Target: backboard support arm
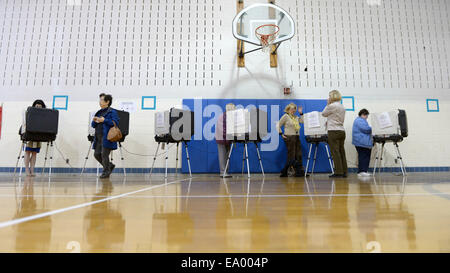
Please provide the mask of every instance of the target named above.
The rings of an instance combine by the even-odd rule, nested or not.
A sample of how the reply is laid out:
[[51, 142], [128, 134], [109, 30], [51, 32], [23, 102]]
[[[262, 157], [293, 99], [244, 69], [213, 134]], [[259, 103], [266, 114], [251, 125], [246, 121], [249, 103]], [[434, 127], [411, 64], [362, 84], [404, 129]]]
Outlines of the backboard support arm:
[[[244, 49], [244, 41], [240, 40], [238, 40], [237, 43], [237, 49], [238, 53], [237, 60], [238, 67], [245, 67], [245, 59], [244, 54], [245, 56]], [[237, 13], [241, 12], [244, 8], [244, 0], [237, 0]], [[242, 28], [242, 24], [241, 23], [239, 27]]]

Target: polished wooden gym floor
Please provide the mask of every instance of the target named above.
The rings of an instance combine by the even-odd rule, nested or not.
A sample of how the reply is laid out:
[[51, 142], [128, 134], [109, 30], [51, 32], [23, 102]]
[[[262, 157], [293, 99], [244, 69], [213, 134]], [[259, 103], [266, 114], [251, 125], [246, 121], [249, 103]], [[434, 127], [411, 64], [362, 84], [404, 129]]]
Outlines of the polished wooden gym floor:
[[14, 179], [12, 175], [0, 175], [0, 252], [252, 252], [450, 252], [450, 173], [410, 173], [406, 179], [391, 173], [382, 173], [374, 178], [360, 180], [354, 173], [345, 179], [328, 179], [327, 175], [319, 174], [307, 179], [290, 177], [282, 179], [275, 175], [253, 176], [250, 181], [239, 174], [230, 179], [221, 179], [216, 175], [196, 175], [191, 179], [183, 175], [172, 175], [165, 181], [162, 176], [154, 175], [151, 180], [143, 175], [130, 175], [126, 178], [114, 174], [110, 180], [99, 180], [95, 177], [74, 175]]

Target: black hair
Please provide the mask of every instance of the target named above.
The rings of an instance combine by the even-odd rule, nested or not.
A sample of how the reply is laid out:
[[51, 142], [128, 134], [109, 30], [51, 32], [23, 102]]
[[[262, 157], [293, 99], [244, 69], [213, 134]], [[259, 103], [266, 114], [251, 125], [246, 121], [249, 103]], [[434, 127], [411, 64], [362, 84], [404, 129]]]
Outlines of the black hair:
[[37, 99], [39, 100], [35, 100], [32, 105], [32, 107], [36, 107], [37, 104], [38, 106], [38, 104], [42, 106], [42, 108], [46, 108], [46, 106], [44, 102], [42, 101], [44, 100]]
[[101, 93], [99, 96], [99, 98], [100, 98], [106, 95], [105, 93]]
[[367, 115], [369, 115], [369, 111], [366, 109], [362, 109], [361, 111], [360, 109], [358, 116]]
[[112, 97], [110, 94], [106, 94], [103, 96], [103, 100], [108, 103], [108, 107], [110, 107], [112, 103], [113, 98]]

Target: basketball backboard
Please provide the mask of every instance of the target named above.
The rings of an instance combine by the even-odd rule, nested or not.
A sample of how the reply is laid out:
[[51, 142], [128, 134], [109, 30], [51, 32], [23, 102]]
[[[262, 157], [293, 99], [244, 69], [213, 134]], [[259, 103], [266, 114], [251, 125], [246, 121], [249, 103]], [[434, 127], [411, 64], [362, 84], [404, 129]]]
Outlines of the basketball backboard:
[[233, 20], [233, 34], [235, 38], [255, 45], [262, 46], [261, 42], [255, 33], [255, 31], [259, 26], [266, 25], [275, 25], [279, 27], [279, 31], [275, 40], [270, 43], [275, 44], [291, 39], [294, 36], [295, 30], [294, 22], [291, 16], [283, 9], [273, 4], [254, 4], [242, 10]]

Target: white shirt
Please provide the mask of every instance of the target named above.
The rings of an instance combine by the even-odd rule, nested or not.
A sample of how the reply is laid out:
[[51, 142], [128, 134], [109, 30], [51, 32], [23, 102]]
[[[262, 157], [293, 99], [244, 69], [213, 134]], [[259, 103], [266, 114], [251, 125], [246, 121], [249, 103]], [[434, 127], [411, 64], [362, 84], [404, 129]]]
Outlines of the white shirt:
[[339, 102], [335, 102], [326, 106], [321, 115], [327, 118], [327, 131], [345, 131], [345, 129], [343, 125], [344, 124], [345, 116], [346, 111], [343, 105]]

